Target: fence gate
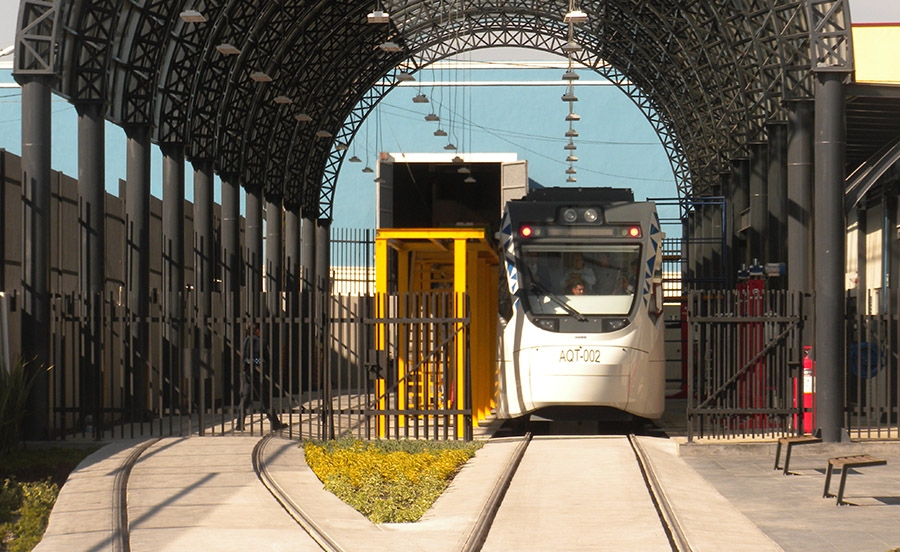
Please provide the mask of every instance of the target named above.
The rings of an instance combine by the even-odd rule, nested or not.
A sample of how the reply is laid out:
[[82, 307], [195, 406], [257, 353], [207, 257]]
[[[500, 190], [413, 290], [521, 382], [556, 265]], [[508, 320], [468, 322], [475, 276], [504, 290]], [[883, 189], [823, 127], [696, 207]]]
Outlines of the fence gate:
[[728, 438], [801, 434], [810, 430], [804, 420], [803, 351], [801, 340], [803, 294], [795, 291], [748, 290], [691, 291], [687, 296], [688, 347], [688, 440], [698, 437]]

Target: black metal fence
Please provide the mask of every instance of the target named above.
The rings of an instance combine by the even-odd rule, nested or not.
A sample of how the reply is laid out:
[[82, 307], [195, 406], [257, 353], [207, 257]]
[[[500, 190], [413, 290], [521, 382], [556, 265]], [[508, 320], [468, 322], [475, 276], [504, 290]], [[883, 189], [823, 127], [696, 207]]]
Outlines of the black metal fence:
[[[59, 439], [84, 438], [128, 438], [153, 435], [189, 435], [256, 434], [270, 431], [270, 412], [287, 426], [283, 435], [298, 438], [329, 439], [338, 437], [451, 439], [472, 437], [472, 406], [459, 407], [454, 395], [456, 374], [450, 372], [459, 351], [456, 338], [470, 321], [455, 317], [450, 298], [429, 293], [389, 297], [383, 304], [429, 305], [426, 316], [412, 317], [391, 311], [376, 313], [374, 295], [322, 295], [311, 302], [284, 300], [285, 311], [274, 315], [228, 319], [217, 314], [203, 318], [192, 316], [173, 318], [157, 303], [150, 305], [149, 316], [139, 319], [113, 296], [58, 295], [52, 301], [51, 334], [52, 347], [48, 386], [52, 437]], [[258, 326], [262, 355], [249, 354], [243, 342]], [[252, 403], [241, 409], [241, 381], [250, 382]], [[259, 362], [246, 362], [251, 357], [261, 357]], [[242, 380], [242, 370], [253, 375]], [[399, 377], [397, 365], [406, 367]], [[189, 294], [182, 298], [191, 305]]]
[[688, 380], [688, 440], [698, 437], [731, 438], [801, 434], [810, 429], [804, 406], [803, 367], [804, 351], [801, 341], [803, 294], [796, 292], [743, 289], [742, 290], [694, 291], [686, 295], [689, 332], [687, 344]]
[[897, 375], [900, 362], [900, 325], [897, 320], [900, 309], [900, 293], [894, 291], [886, 295], [880, 290], [869, 290], [857, 304], [851, 301], [847, 323], [847, 353], [845, 379], [846, 424], [850, 431], [851, 437], [861, 439], [900, 439], [900, 421], [897, 416], [900, 405], [900, 380]]

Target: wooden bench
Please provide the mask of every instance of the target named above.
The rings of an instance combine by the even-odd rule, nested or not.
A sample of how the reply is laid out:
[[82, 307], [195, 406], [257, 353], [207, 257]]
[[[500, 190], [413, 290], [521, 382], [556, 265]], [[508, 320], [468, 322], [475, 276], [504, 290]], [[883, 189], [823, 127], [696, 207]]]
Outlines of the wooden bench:
[[783, 437], [779, 438], [776, 448], [776, 453], [774, 469], [778, 471], [779, 467], [782, 445], [786, 445], [785, 459], [783, 471], [783, 475], [790, 475], [789, 468], [792, 447], [795, 445], [818, 443], [822, 442], [822, 439], [814, 436], [796, 436], [794, 437]]
[[823, 497], [827, 498], [836, 496], [829, 493], [829, 487], [833, 469], [837, 468], [841, 470], [841, 478], [838, 492], [836, 505], [848, 504], [843, 501], [846, 477], [849, 468], [854, 468], [885, 465], [887, 460], [875, 458], [869, 455], [857, 455], [851, 456], [830, 458], [828, 461]]

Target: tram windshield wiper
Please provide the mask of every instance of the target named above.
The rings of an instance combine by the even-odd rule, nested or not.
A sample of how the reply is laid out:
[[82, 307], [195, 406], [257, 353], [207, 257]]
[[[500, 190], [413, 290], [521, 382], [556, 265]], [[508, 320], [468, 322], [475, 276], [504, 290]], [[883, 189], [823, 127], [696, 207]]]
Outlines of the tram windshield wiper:
[[574, 308], [565, 301], [538, 282], [532, 281], [531, 286], [532, 293], [536, 290], [546, 296], [552, 301], [564, 309], [568, 313], [580, 321], [585, 322], [588, 320], [583, 314]]

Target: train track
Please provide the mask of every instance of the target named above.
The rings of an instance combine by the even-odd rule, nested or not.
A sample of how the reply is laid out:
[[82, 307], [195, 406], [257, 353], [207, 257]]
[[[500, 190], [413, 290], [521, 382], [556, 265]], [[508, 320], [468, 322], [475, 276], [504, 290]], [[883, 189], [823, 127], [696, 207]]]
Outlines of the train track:
[[[526, 433], [490, 486], [490, 492], [475, 520], [461, 541], [460, 552], [475, 552], [509, 548], [508, 531], [520, 532], [529, 530], [529, 521], [521, 516], [528, 515], [533, 506], [522, 502], [534, 480], [559, 474], [561, 478], [575, 480], [575, 490], [571, 494], [540, 497], [544, 502], [540, 507], [549, 512], [565, 510], [567, 503], [580, 503], [585, 508], [609, 506], [595, 506], [602, 498], [595, 495], [596, 489], [589, 484], [577, 483], [579, 470], [584, 471], [582, 462], [596, 462], [595, 458], [613, 456], [617, 461], [609, 471], [635, 473], [626, 491], [630, 501], [646, 501], [649, 505], [642, 506], [644, 512], [655, 511], [665, 539], [673, 552], [686, 552], [691, 550], [688, 540], [646, 451], [634, 435], [610, 437], [572, 438], [551, 437], [540, 439], [540, 450], [533, 451], [533, 434]], [[252, 455], [253, 469], [261, 482], [294, 520], [308, 533], [321, 549], [330, 552], [353, 552], [342, 545], [337, 535], [330, 535], [317, 520], [307, 513], [299, 502], [281, 487], [266, 465], [266, 448], [273, 440], [266, 435], [255, 444]], [[143, 454], [157, 443], [157, 439], [148, 441], [133, 449], [117, 473], [114, 486], [113, 538], [111, 543], [114, 550], [125, 552], [131, 551], [127, 502], [127, 485], [132, 469]], [[555, 455], [545, 472], [534, 471], [533, 463], [547, 461], [544, 457], [547, 453], [556, 454], [555, 449], [567, 447], [576, 453], [570, 454], [571, 462], [561, 461]], [[558, 526], [559, 536], [550, 531], [544, 536], [549, 544], [559, 546], [570, 527]], [[644, 499], [636, 498], [640, 485], [646, 494]], [[610, 477], [619, 478], [620, 473], [612, 473]], [[522, 474], [519, 469], [530, 463]], [[642, 515], [644, 522], [652, 515]], [[532, 543], [537, 549], [541, 548], [540, 543]], [[635, 528], [635, 533], [647, 530]], [[573, 526], [581, 528], [574, 520]]]
[[[535, 487], [535, 482], [528, 473], [516, 476], [515, 471], [518, 466], [529, 461], [531, 452], [526, 449], [531, 442], [530, 433], [519, 458], [500, 478], [498, 485], [508, 497], [508, 504], [500, 500], [491, 502], [491, 510], [484, 513], [480, 525], [481, 540], [474, 542], [477, 546], [465, 548], [465, 552], [476, 552], [481, 550], [526, 549], [537, 550], [547, 546], [563, 549], [579, 549], [585, 543], [577, 541], [566, 542], [567, 532], [583, 530], [590, 534], [590, 525], [573, 522], [569, 525], [558, 526], [555, 531], [542, 526], [542, 519], [528, 517], [530, 510], [539, 509], [543, 511], [566, 510], [568, 503], [577, 503], [588, 509], [600, 501], [590, 483], [566, 496], [552, 495], [545, 498], [545, 504], [535, 505], [529, 497]], [[654, 470], [648, 454], [634, 434], [626, 437], [578, 438], [582, 446], [592, 443], [617, 449], [613, 454], [621, 456], [621, 471], [638, 471], [640, 475], [625, 493], [629, 502], [646, 500], [656, 512], [663, 537], [673, 552], [686, 552], [692, 549], [662, 484]], [[578, 478], [579, 460], [573, 459], [572, 463], [561, 462], [555, 464], [548, 470]], [[557, 437], [542, 442], [551, 447], [565, 442]], [[624, 457], [624, 441], [633, 456], [632, 461]], [[643, 485], [645, 499], [636, 498], [640, 493], [633, 487]], [[625, 528], [625, 532], [647, 532], [645, 526], [632, 529]], [[518, 542], [513, 539], [523, 532], [529, 535]], [[533, 534], [528, 532], [531, 525], [542, 527]], [[603, 541], [585, 536], [594, 546]], [[510, 513], [505, 516], [501, 515], [501, 508], [510, 508]], [[602, 539], [604, 530], [598, 532], [596, 539]], [[650, 511], [650, 505], [645, 505], [642, 510]], [[620, 502], [611, 507], [624, 507]], [[617, 478], [619, 474], [606, 474]], [[660, 549], [659, 545], [654, 545], [653, 549]], [[546, 536], [546, 542], [539, 541]], [[538, 478], [543, 477], [538, 470]]]

